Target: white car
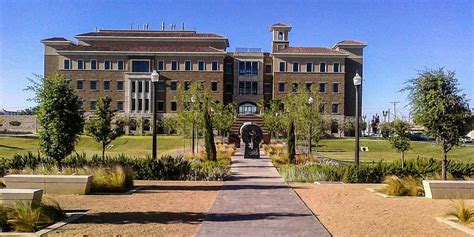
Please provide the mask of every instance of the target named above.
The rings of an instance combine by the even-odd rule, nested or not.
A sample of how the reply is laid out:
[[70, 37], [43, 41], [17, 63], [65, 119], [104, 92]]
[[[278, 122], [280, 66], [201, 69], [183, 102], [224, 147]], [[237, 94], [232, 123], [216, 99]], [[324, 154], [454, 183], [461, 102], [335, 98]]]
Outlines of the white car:
[[464, 143], [472, 143], [472, 139], [471, 138], [467, 136], [464, 136], [460, 138], [460, 141]]

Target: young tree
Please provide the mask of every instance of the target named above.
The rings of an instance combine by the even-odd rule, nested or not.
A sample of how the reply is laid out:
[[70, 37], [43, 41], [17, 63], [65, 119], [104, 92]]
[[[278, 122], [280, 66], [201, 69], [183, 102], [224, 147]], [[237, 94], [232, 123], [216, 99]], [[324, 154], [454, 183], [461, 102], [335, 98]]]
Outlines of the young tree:
[[392, 136], [389, 139], [390, 142], [393, 148], [395, 148], [401, 155], [401, 159], [402, 169], [406, 168], [405, 167], [405, 153], [410, 147], [410, 124], [402, 120], [398, 119], [391, 123]]
[[288, 159], [289, 163], [295, 163], [296, 147], [296, 139], [295, 128], [295, 124], [293, 119], [292, 118], [289, 122], [287, 133], [287, 149]]
[[101, 143], [102, 149], [102, 158], [105, 162], [105, 154], [106, 146], [116, 139], [124, 134], [124, 125], [119, 120], [114, 124], [112, 124], [115, 115], [113, 111], [110, 106], [111, 102], [111, 98], [107, 96], [100, 98], [96, 105], [96, 109], [86, 122], [85, 127], [87, 134], [94, 138], [95, 141]]
[[79, 134], [82, 132], [84, 123], [83, 112], [81, 108], [81, 101], [79, 97], [75, 95], [73, 89], [69, 86], [64, 77], [59, 74], [54, 74], [47, 78], [38, 77], [39, 81], [30, 80], [33, 84], [26, 89], [36, 91], [35, 101], [39, 104], [37, 116], [39, 127], [39, 134], [41, 151], [55, 160], [61, 169], [61, 160], [70, 154], [74, 149], [75, 145], [79, 138]]
[[276, 133], [280, 132], [285, 129], [282, 129], [283, 125], [281, 118], [281, 102], [277, 100], [271, 100], [264, 110], [262, 114], [262, 119], [265, 126], [268, 130], [272, 139], [276, 138]]
[[221, 140], [223, 143], [223, 136], [229, 131], [236, 119], [236, 107], [234, 103], [230, 103], [226, 105], [222, 103], [217, 102], [213, 102], [211, 103], [212, 113], [212, 121], [213, 125], [217, 131], [218, 135], [221, 135]]
[[442, 176], [446, 181], [447, 175], [448, 153], [453, 147], [459, 143], [459, 138], [467, 133], [470, 129], [471, 111], [466, 100], [465, 96], [458, 88], [458, 82], [455, 76], [455, 72], [440, 68], [438, 69], [421, 71], [416, 78], [409, 80], [406, 87], [401, 91], [407, 91], [411, 107], [414, 122], [427, 128], [429, 134], [435, 137], [439, 140], [443, 154], [442, 165]]
[[379, 127], [380, 128], [380, 132], [383, 138], [387, 139], [389, 138], [392, 131], [391, 124], [387, 122], [383, 122], [385, 123], [381, 123]]

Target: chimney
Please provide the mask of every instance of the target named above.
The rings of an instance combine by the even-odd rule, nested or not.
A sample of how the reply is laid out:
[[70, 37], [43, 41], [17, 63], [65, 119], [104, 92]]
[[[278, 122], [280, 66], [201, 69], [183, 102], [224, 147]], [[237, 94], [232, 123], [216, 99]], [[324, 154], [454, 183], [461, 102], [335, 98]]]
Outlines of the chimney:
[[182, 24], [181, 30], [184, 31], [185, 29], [185, 23], [183, 21]]
[[164, 31], [165, 29], [165, 22], [162, 22], [161, 26], [161, 30]]

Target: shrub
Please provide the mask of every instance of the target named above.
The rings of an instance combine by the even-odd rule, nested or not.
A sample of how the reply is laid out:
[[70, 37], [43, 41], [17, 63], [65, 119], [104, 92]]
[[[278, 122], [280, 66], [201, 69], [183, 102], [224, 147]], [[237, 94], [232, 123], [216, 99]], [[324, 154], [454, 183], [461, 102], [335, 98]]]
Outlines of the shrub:
[[191, 168], [191, 162], [182, 156], [178, 156], [174, 157], [169, 155], [163, 156], [158, 160], [148, 159], [144, 161], [141, 165], [144, 169], [142, 174], [144, 179], [159, 180], [183, 180], [187, 177], [190, 172]]
[[293, 182], [304, 182], [327, 181], [341, 181], [341, 168], [337, 166], [331, 165], [297, 165], [289, 164], [287, 165], [282, 165], [278, 167], [278, 170], [282, 176], [286, 181]]
[[11, 121], [8, 123], [12, 126], [16, 126], [16, 127], [21, 125], [21, 122], [14, 120], [12, 121]]
[[119, 166], [117, 166], [110, 168], [104, 168], [92, 169], [90, 173], [93, 175], [91, 191], [95, 192], [123, 192], [133, 186], [133, 181], [135, 174], [131, 168]]
[[7, 211], [4, 207], [0, 205], [0, 232], [3, 232], [8, 230], [8, 222]]
[[189, 178], [191, 180], [198, 181], [196, 180], [213, 181], [222, 181], [230, 177], [230, 168], [228, 164], [227, 163], [215, 162], [210, 161], [208, 162], [193, 162], [191, 168], [191, 174]]
[[[60, 207], [58, 203], [51, 201], [48, 203], [44, 203], [33, 205], [26, 203], [20, 202], [16, 203], [11, 207], [4, 209], [4, 211], [8, 220], [7, 222], [13, 227], [15, 231], [22, 232], [31, 232], [36, 231], [42, 228], [65, 218], [66, 216], [64, 212]], [[3, 227], [9, 227], [4, 225]]]
[[56, 201], [49, 200], [46, 202], [42, 202], [39, 206], [39, 207], [42, 217], [46, 223], [54, 223], [66, 218], [66, 215], [64, 211]]
[[280, 154], [276, 154], [272, 155], [272, 162], [275, 166], [284, 165], [289, 163], [288, 155], [286, 151], [282, 151]]
[[467, 224], [471, 224], [474, 223], [474, 209], [466, 205], [465, 201], [461, 199], [457, 201], [453, 201], [452, 209], [445, 215], [448, 217], [452, 217], [456, 218], [459, 223]]
[[377, 191], [379, 191], [388, 195], [395, 196], [423, 196], [424, 194], [423, 188], [421, 186], [420, 182], [411, 176], [400, 179], [399, 177], [395, 176], [388, 176], [384, 181], [385, 186], [382, 188]]

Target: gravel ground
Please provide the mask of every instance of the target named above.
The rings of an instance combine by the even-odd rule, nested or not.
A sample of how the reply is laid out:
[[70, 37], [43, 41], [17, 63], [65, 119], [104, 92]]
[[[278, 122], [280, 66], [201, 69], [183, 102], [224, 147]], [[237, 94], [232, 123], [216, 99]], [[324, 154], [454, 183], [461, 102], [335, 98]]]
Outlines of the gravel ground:
[[223, 182], [145, 181], [138, 181], [134, 184], [145, 187], [132, 195], [45, 195], [45, 198], [50, 198], [58, 201], [65, 210], [73, 210], [88, 209], [89, 213], [77, 221], [66, 225], [48, 234], [48, 236], [171, 236], [193, 236], [213, 203]]
[[[290, 184], [315, 214], [326, 228], [335, 236], [468, 236], [463, 232], [453, 229], [447, 225], [438, 222], [435, 218], [442, 216], [449, 210], [452, 203], [450, 200], [435, 200], [424, 198], [384, 198], [368, 191], [366, 188], [377, 188], [381, 185], [351, 184], [325, 184], [321, 185], [309, 184]], [[473, 207], [474, 200], [470, 200], [466, 202]]]

